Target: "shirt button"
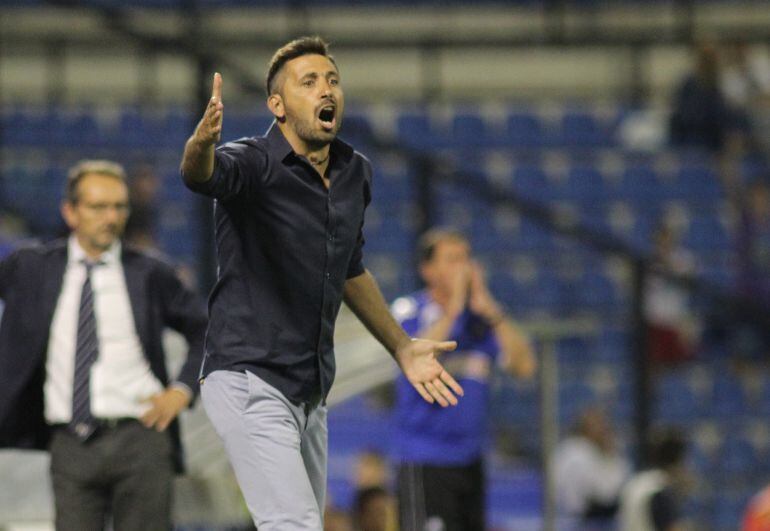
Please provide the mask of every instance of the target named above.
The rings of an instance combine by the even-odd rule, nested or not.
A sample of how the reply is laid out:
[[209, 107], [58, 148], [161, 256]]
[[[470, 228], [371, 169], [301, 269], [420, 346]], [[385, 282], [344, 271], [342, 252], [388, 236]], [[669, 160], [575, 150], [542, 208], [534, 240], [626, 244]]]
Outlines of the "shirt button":
[[330, 274], [328, 271], [325, 276], [326, 276], [326, 279], [330, 279]]
[[333, 241], [334, 239], [334, 237], [331, 233], [330, 235], [329, 233], [328, 238], [329, 241]]

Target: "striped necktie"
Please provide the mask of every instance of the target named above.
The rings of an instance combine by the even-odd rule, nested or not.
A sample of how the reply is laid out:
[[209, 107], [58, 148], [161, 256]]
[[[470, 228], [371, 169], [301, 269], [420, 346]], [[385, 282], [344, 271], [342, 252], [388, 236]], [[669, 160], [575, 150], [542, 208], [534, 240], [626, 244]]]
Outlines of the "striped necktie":
[[94, 432], [96, 428], [96, 421], [91, 412], [90, 393], [90, 371], [91, 367], [98, 356], [99, 348], [97, 334], [96, 319], [94, 311], [93, 296], [91, 276], [93, 268], [99, 263], [85, 261], [86, 275], [81, 292], [76, 343], [75, 364], [73, 387], [72, 418], [68, 426], [70, 431], [83, 441], [87, 440]]

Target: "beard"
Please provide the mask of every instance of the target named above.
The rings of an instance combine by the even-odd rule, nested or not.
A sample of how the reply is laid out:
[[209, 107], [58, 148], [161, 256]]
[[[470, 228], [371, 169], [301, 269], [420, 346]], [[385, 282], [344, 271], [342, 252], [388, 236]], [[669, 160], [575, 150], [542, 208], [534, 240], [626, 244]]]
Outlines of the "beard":
[[311, 121], [300, 119], [296, 117], [291, 117], [296, 135], [311, 148], [319, 148], [329, 144], [336, 138], [341, 122], [341, 116], [338, 116], [333, 129], [329, 131], [315, 126], [315, 118]]

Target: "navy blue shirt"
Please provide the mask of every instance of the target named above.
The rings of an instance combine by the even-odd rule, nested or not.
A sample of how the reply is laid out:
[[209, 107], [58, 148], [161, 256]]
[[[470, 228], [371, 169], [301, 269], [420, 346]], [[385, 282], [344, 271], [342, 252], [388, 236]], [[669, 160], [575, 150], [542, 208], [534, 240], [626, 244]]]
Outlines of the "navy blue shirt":
[[247, 138], [221, 145], [216, 151], [215, 169], [211, 179], [203, 183], [186, 182], [189, 189], [215, 198], [215, 228], [218, 265], [217, 281], [209, 299], [209, 320], [202, 377], [216, 370], [249, 370], [279, 390], [294, 403], [315, 403], [326, 398], [335, 374], [333, 343], [334, 324], [342, 301], [344, 282], [365, 272], [362, 259], [364, 211], [369, 202], [372, 170], [368, 160], [339, 139], [332, 141], [328, 168], [329, 190], [307, 159], [296, 154], [275, 123], [264, 137]]

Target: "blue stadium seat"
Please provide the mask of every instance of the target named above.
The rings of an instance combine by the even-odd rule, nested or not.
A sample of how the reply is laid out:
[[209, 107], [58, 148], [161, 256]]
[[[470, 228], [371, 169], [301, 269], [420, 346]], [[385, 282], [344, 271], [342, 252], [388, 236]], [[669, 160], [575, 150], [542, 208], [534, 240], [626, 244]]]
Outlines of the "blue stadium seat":
[[589, 165], [575, 165], [569, 169], [566, 182], [560, 189], [560, 199], [574, 200], [586, 203], [592, 205], [605, 201], [611, 196], [611, 189], [600, 172], [596, 167]]
[[610, 145], [612, 140], [612, 135], [607, 125], [603, 123], [593, 114], [589, 112], [579, 111], [568, 111], [562, 116], [560, 140], [562, 144], [569, 147], [598, 147]]
[[656, 172], [651, 166], [644, 164], [628, 164], [624, 170], [618, 187], [619, 197], [635, 204], [653, 204], [662, 201], [666, 196], [666, 192]]
[[477, 114], [467, 112], [454, 115], [451, 126], [451, 138], [452, 142], [455, 147], [480, 147], [489, 146], [489, 143], [493, 136], [489, 134], [488, 128], [483, 117]]
[[532, 222], [526, 219], [522, 219], [519, 227], [518, 248], [529, 250], [547, 250], [552, 248], [554, 243], [553, 234], [539, 224]]
[[223, 122], [222, 140], [226, 142], [246, 137], [253, 137], [263, 135], [267, 130], [269, 126], [272, 122], [272, 118], [267, 116], [263, 113], [257, 113], [239, 110], [233, 110], [232, 112], [228, 112]]
[[141, 108], [128, 107], [123, 109], [119, 119], [117, 129], [113, 132], [113, 136], [109, 139], [111, 144], [118, 145], [121, 141], [128, 149], [147, 148], [154, 147], [153, 134], [157, 129], [153, 127], [145, 113]]
[[717, 214], [708, 214], [700, 215], [690, 221], [688, 229], [684, 237], [683, 242], [685, 246], [695, 251], [716, 252], [723, 252], [728, 251], [731, 247], [730, 237], [726, 229]]
[[733, 531], [739, 528], [744, 511], [754, 491], [742, 489], [733, 489], [723, 485], [719, 490], [719, 495], [715, 496], [712, 516], [709, 520], [710, 528], [716, 531]]
[[719, 419], [731, 421], [741, 418], [750, 414], [749, 403], [744, 389], [739, 379], [729, 373], [719, 372], [715, 378], [711, 410]]
[[381, 222], [376, 225], [372, 224], [364, 226], [367, 251], [380, 252], [398, 252], [405, 253], [409, 252], [413, 249], [414, 241], [414, 236], [412, 232], [403, 227], [397, 218], [397, 212], [392, 212], [392, 215], [383, 215]]
[[720, 467], [724, 473], [732, 475], [747, 475], [761, 460], [756, 448], [748, 440], [733, 433], [729, 433], [720, 449], [719, 456]]
[[655, 418], [664, 423], [678, 425], [692, 424], [697, 421], [704, 412], [702, 398], [697, 396], [689, 384], [685, 374], [678, 372], [670, 372], [660, 376], [656, 383], [654, 411]]
[[370, 119], [366, 114], [358, 113], [346, 112], [342, 124], [340, 131], [340, 137], [357, 148], [371, 145], [375, 138], [374, 131]]
[[540, 119], [535, 113], [523, 111], [517, 111], [509, 114], [506, 120], [506, 125], [504, 133], [502, 137], [502, 142], [511, 147], [544, 147], [549, 144], [548, 138]]
[[46, 111], [33, 133], [38, 136], [36, 143], [53, 149], [86, 149], [100, 147], [104, 141], [103, 135], [100, 131], [93, 114], [86, 110], [62, 111], [53, 108]]
[[408, 112], [399, 115], [397, 119], [397, 124], [398, 140], [407, 146], [418, 149], [433, 149], [440, 145], [440, 141], [436, 133], [431, 126], [431, 121], [428, 114], [420, 111]]
[[6, 132], [13, 131], [13, 134], [4, 134], [3, 139], [10, 146], [18, 146], [31, 147], [43, 145], [48, 145], [50, 128], [57, 125], [48, 121], [51, 117], [47, 116], [38, 109], [24, 108], [12, 113], [8, 119]]
[[536, 386], [532, 385], [526, 385], [513, 381], [505, 381], [492, 396], [491, 416], [498, 421], [506, 424], [530, 426], [537, 423], [539, 406], [539, 398]]
[[682, 166], [678, 172], [675, 181], [667, 188], [673, 198], [690, 202], [713, 202], [718, 201], [723, 198], [723, 194], [718, 174], [711, 164], [704, 161], [703, 163], [691, 164], [686, 164]]
[[558, 197], [556, 190], [549, 181], [544, 171], [541, 166], [532, 164], [517, 166], [513, 171], [513, 190], [524, 198], [542, 203], [549, 201]]
[[614, 284], [606, 274], [600, 270], [588, 270], [584, 275], [580, 281], [579, 291], [580, 295], [578, 299], [580, 303], [586, 307], [604, 309], [612, 308], [618, 306], [620, 299]]
[[189, 110], [178, 108], [170, 108], [162, 118], [159, 126], [160, 132], [160, 136], [158, 140], [158, 147], [167, 149], [182, 150], [187, 139], [192, 133], [199, 117], [192, 114]]

